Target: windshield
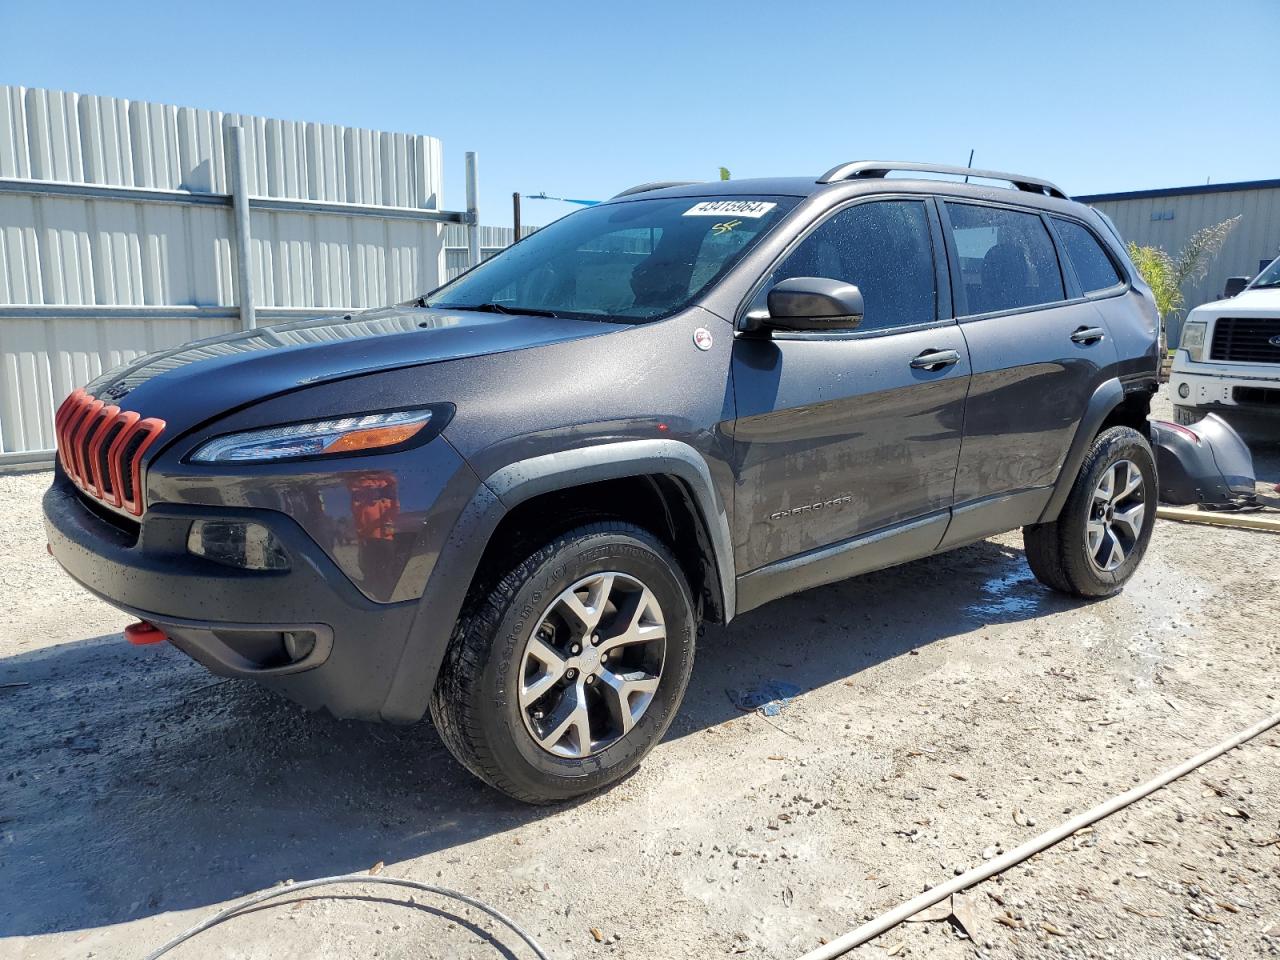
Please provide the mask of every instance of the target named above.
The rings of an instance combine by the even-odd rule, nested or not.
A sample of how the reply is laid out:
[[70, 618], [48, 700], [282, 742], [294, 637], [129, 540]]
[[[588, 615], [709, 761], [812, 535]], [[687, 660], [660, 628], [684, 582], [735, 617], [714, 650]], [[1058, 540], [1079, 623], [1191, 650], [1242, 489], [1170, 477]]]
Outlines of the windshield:
[[578, 211], [541, 229], [424, 299], [425, 306], [544, 313], [560, 316], [641, 321], [659, 318], [685, 307], [721, 276], [798, 202], [797, 197], [735, 197], [725, 199], [703, 198], [655, 199], [601, 205]]
[[1251, 288], [1280, 287], [1280, 257], [1270, 263], [1255, 279], [1250, 285]]

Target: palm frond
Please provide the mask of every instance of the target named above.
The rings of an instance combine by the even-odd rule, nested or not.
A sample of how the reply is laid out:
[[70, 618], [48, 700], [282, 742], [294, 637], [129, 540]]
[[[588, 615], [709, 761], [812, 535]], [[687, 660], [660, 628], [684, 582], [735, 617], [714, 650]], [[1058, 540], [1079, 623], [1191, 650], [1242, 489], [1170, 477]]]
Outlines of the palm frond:
[[1179, 254], [1175, 262], [1175, 274], [1180, 286], [1189, 283], [1196, 283], [1206, 275], [1211, 261], [1217, 257], [1231, 232], [1242, 219], [1242, 214], [1199, 230], [1190, 238]]

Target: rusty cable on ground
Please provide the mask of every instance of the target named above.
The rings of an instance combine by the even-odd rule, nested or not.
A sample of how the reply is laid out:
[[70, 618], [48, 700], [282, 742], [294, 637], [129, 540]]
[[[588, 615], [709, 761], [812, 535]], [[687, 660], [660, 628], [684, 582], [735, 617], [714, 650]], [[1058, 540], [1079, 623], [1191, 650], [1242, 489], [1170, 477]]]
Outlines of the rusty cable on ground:
[[513, 920], [495, 908], [475, 898], [450, 889], [406, 879], [373, 875], [368, 873], [354, 873], [285, 884], [253, 894], [227, 907], [175, 937], [148, 955], [146, 960], [155, 960], [199, 934], [257, 904], [295, 892], [320, 886], [345, 883], [384, 884], [414, 889], [462, 902], [476, 908], [515, 932], [530, 948], [539, 960], [551, 960], [548, 955], [532, 936]]

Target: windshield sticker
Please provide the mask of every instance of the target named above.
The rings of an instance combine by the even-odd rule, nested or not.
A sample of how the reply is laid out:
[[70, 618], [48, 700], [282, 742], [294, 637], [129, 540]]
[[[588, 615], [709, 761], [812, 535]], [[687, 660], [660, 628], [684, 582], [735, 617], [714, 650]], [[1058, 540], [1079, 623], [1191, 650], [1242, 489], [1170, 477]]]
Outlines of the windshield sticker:
[[774, 202], [768, 202], [752, 200], [733, 200], [729, 201], [706, 201], [700, 202], [684, 212], [683, 216], [730, 216], [757, 219], [767, 214], [778, 205]]
[[733, 220], [714, 224], [712, 228], [713, 234], [718, 235], [726, 234], [732, 232], [736, 227], [741, 225], [742, 220]]

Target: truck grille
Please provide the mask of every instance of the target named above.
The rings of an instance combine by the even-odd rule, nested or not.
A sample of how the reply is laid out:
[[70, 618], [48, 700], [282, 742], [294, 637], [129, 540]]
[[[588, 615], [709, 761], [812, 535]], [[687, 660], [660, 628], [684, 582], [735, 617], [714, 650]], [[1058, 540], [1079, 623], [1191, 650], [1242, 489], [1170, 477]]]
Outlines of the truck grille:
[[139, 517], [143, 512], [142, 473], [140, 466], [143, 455], [165, 429], [165, 422], [155, 418], [142, 418], [137, 414], [93, 398], [82, 389], [77, 389], [60, 406], [54, 419], [59, 460], [64, 471], [82, 491], [98, 500]]
[[1210, 354], [1211, 360], [1257, 363], [1280, 363], [1280, 347], [1268, 342], [1280, 334], [1280, 318], [1220, 318], [1215, 322]]

